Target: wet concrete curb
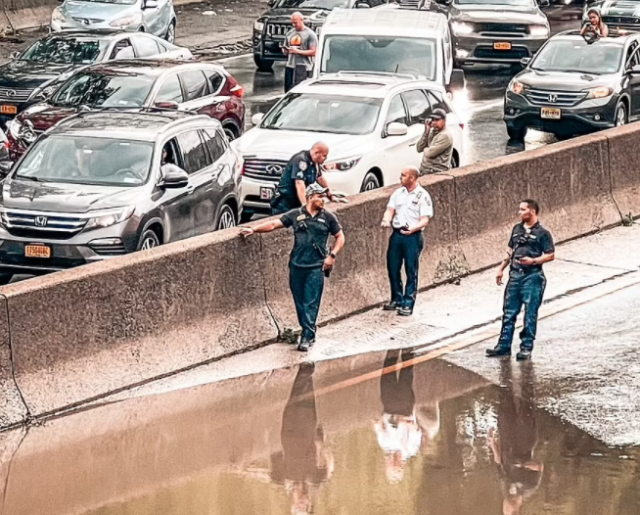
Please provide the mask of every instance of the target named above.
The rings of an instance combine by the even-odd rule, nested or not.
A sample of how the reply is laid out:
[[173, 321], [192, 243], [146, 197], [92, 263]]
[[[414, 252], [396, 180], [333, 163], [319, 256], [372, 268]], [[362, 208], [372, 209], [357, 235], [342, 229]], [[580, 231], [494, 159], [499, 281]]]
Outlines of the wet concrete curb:
[[[8, 399], [0, 402], [9, 407], [2, 426], [26, 420], [26, 413], [39, 417], [187, 368], [274, 341], [284, 328], [295, 326], [294, 311], [288, 288], [286, 257], [291, 247], [291, 235], [283, 231], [242, 241], [238, 229], [231, 229], [140, 253], [3, 287], [0, 291], [6, 297], [11, 358], [4, 366], [5, 398], [24, 398], [24, 405], [13, 406]], [[436, 215], [426, 232], [420, 272], [421, 285], [426, 289], [487, 268], [500, 261], [519, 201], [530, 196], [540, 200], [545, 221], [560, 243], [625, 222], [620, 205], [633, 216], [640, 216], [640, 207], [632, 199], [640, 183], [634, 145], [640, 129], [629, 126], [456, 170], [448, 175], [435, 175], [420, 179], [435, 199]], [[388, 292], [385, 262], [388, 233], [378, 226], [392, 187], [355, 196], [349, 204], [336, 207], [347, 236], [347, 246], [325, 291], [321, 323], [326, 323], [364, 311], [387, 300]]]

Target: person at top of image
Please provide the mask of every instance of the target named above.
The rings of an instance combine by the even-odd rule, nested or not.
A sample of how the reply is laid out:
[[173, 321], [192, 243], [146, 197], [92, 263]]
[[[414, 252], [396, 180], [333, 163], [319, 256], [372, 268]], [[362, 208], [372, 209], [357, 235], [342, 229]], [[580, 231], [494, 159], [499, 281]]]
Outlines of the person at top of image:
[[593, 33], [598, 37], [608, 37], [608, 28], [602, 19], [601, 15], [599, 11], [595, 9], [590, 9], [588, 12], [589, 21], [584, 24], [580, 32], [583, 36], [589, 33]]

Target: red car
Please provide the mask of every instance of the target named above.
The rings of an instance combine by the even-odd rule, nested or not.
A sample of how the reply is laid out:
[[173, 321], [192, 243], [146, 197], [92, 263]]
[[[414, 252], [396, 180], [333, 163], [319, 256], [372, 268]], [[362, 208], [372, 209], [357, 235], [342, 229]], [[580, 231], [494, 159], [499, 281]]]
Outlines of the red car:
[[148, 111], [173, 109], [206, 114], [220, 121], [228, 138], [232, 140], [241, 135], [244, 128], [245, 107], [242, 99], [244, 91], [243, 87], [221, 66], [210, 63], [191, 62], [168, 60], [159, 61], [143, 60], [122, 60], [88, 67], [70, 77], [47, 101], [31, 106], [7, 124], [10, 156], [12, 161], [17, 160], [35, 138], [61, 120], [82, 110], [105, 110]]

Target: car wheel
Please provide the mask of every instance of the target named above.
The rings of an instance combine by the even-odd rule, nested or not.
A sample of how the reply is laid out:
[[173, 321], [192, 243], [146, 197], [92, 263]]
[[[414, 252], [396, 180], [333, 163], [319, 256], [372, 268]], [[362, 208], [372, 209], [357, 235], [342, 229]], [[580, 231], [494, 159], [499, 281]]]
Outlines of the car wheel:
[[275, 61], [261, 59], [259, 56], [254, 54], [254, 62], [257, 67], [259, 71], [266, 72], [271, 72]]
[[142, 251], [151, 249], [156, 247], [160, 245], [159, 239], [156, 233], [152, 230], [148, 228], [143, 234], [138, 245], [138, 250]]
[[173, 44], [175, 41], [175, 34], [176, 24], [175, 20], [170, 23], [170, 24], [165, 35], [165, 40], [170, 43]]
[[615, 126], [622, 126], [627, 124], [628, 120], [627, 116], [627, 112], [625, 104], [621, 102], [616, 108], [615, 117]]
[[526, 132], [526, 127], [515, 126], [511, 126], [507, 125], [506, 129], [510, 140], [518, 142], [522, 142], [524, 140]]
[[377, 176], [373, 172], [368, 172], [363, 181], [360, 192], [371, 191], [380, 188], [380, 182]]
[[5, 285], [9, 283], [12, 279], [14, 274], [6, 272], [2, 272], [4, 273], [0, 273], [0, 285]]
[[237, 138], [237, 135], [235, 130], [234, 127], [230, 126], [231, 125], [227, 125], [223, 127], [224, 132], [227, 137], [228, 141], [232, 141]]
[[219, 217], [217, 226], [217, 230], [221, 230], [230, 228], [236, 226], [236, 216], [232, 208], [226, 203], [222, 208]]

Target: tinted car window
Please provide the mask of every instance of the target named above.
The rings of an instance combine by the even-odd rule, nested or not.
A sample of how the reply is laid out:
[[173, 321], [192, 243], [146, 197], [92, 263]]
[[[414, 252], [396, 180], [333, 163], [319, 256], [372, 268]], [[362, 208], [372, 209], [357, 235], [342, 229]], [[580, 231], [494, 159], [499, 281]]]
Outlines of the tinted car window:
[[198, 131], [192, 130], [178, 136], [183, 156], [184, 167], [188, 174], [193, 174], [205, 168], [211, 164], [211, 162], [206, 151], [204, 143]]
[[438, 93], [431, 91], [427, 91], [427, 94], [431, 103], [433, 109], [442, 109], [449, 114], [450, 110], [449, 107], [442, 96], [438, 91]]
[[182, 72], [181, 77], [184, 83], [188, 101], [194, 100], [202, 97], [208, 94], [207, 81], [202, 71], [197, 70], [195, 71]]
[[67, 37], [54, 37], [38, 41], [31, 46], [20, 56], [20, 60], [32, 62], [46, 62], [66, 64], [72, 63], [77, 64], [87, 64], [92, 63], [98, 60], [106, 50], [108, 46], [108, 42], [104, 40], [91, 39], [86, 37], [79, 37], [75, 38]]
[[134, 44], [136, 48], [139, 57], [148, 57], [157, 55], [160, 51], [156, 42], [152, 39], [148, 37], [144, 36], [136, 36], [134, 39]]
[[180, 82], [176, 73], [166, 78], [159, 91], [154, 102], [171, 102], [182, 103], [184, 100]]
[[396, 95], [392, 100], [390, 104], [385, 123], [385, 127], [389, 124], [395, 122], [400, 123], [407, 124], [406, 111], [400, 95]]
[[210, 157], [214, 162], [221, 158], [226, 150], [226, 146], [220, 132], [210, 129], [206, 129], [204, 133], [205, 144], [209, 152]]
[[210, 85], [210, 89], [212, 93], [216, 93], [220, 89], [224, 82], [224, 77], [219, 72], [215, 71], [210, 71], [212, 72], [207, 72], [208, 78]]
[[404, 98], [407, 103], [409, 112], [409, 125], [413, 125], [419, 123], [424, 123], [428, 117], [431, 111], [431, 106], [425, 94], [422, 90], [414, 90], [403, 93]]
[[114, 75], [94, 73], [80, 73], [71, 78], [55, 93], [50, 102], [54, 105], [76, 107], [82, 105], [86, 105], [90, 107], [142, 107], [151, 90], [155, 80], [153, 76], [126, 74], [128, 75]]

